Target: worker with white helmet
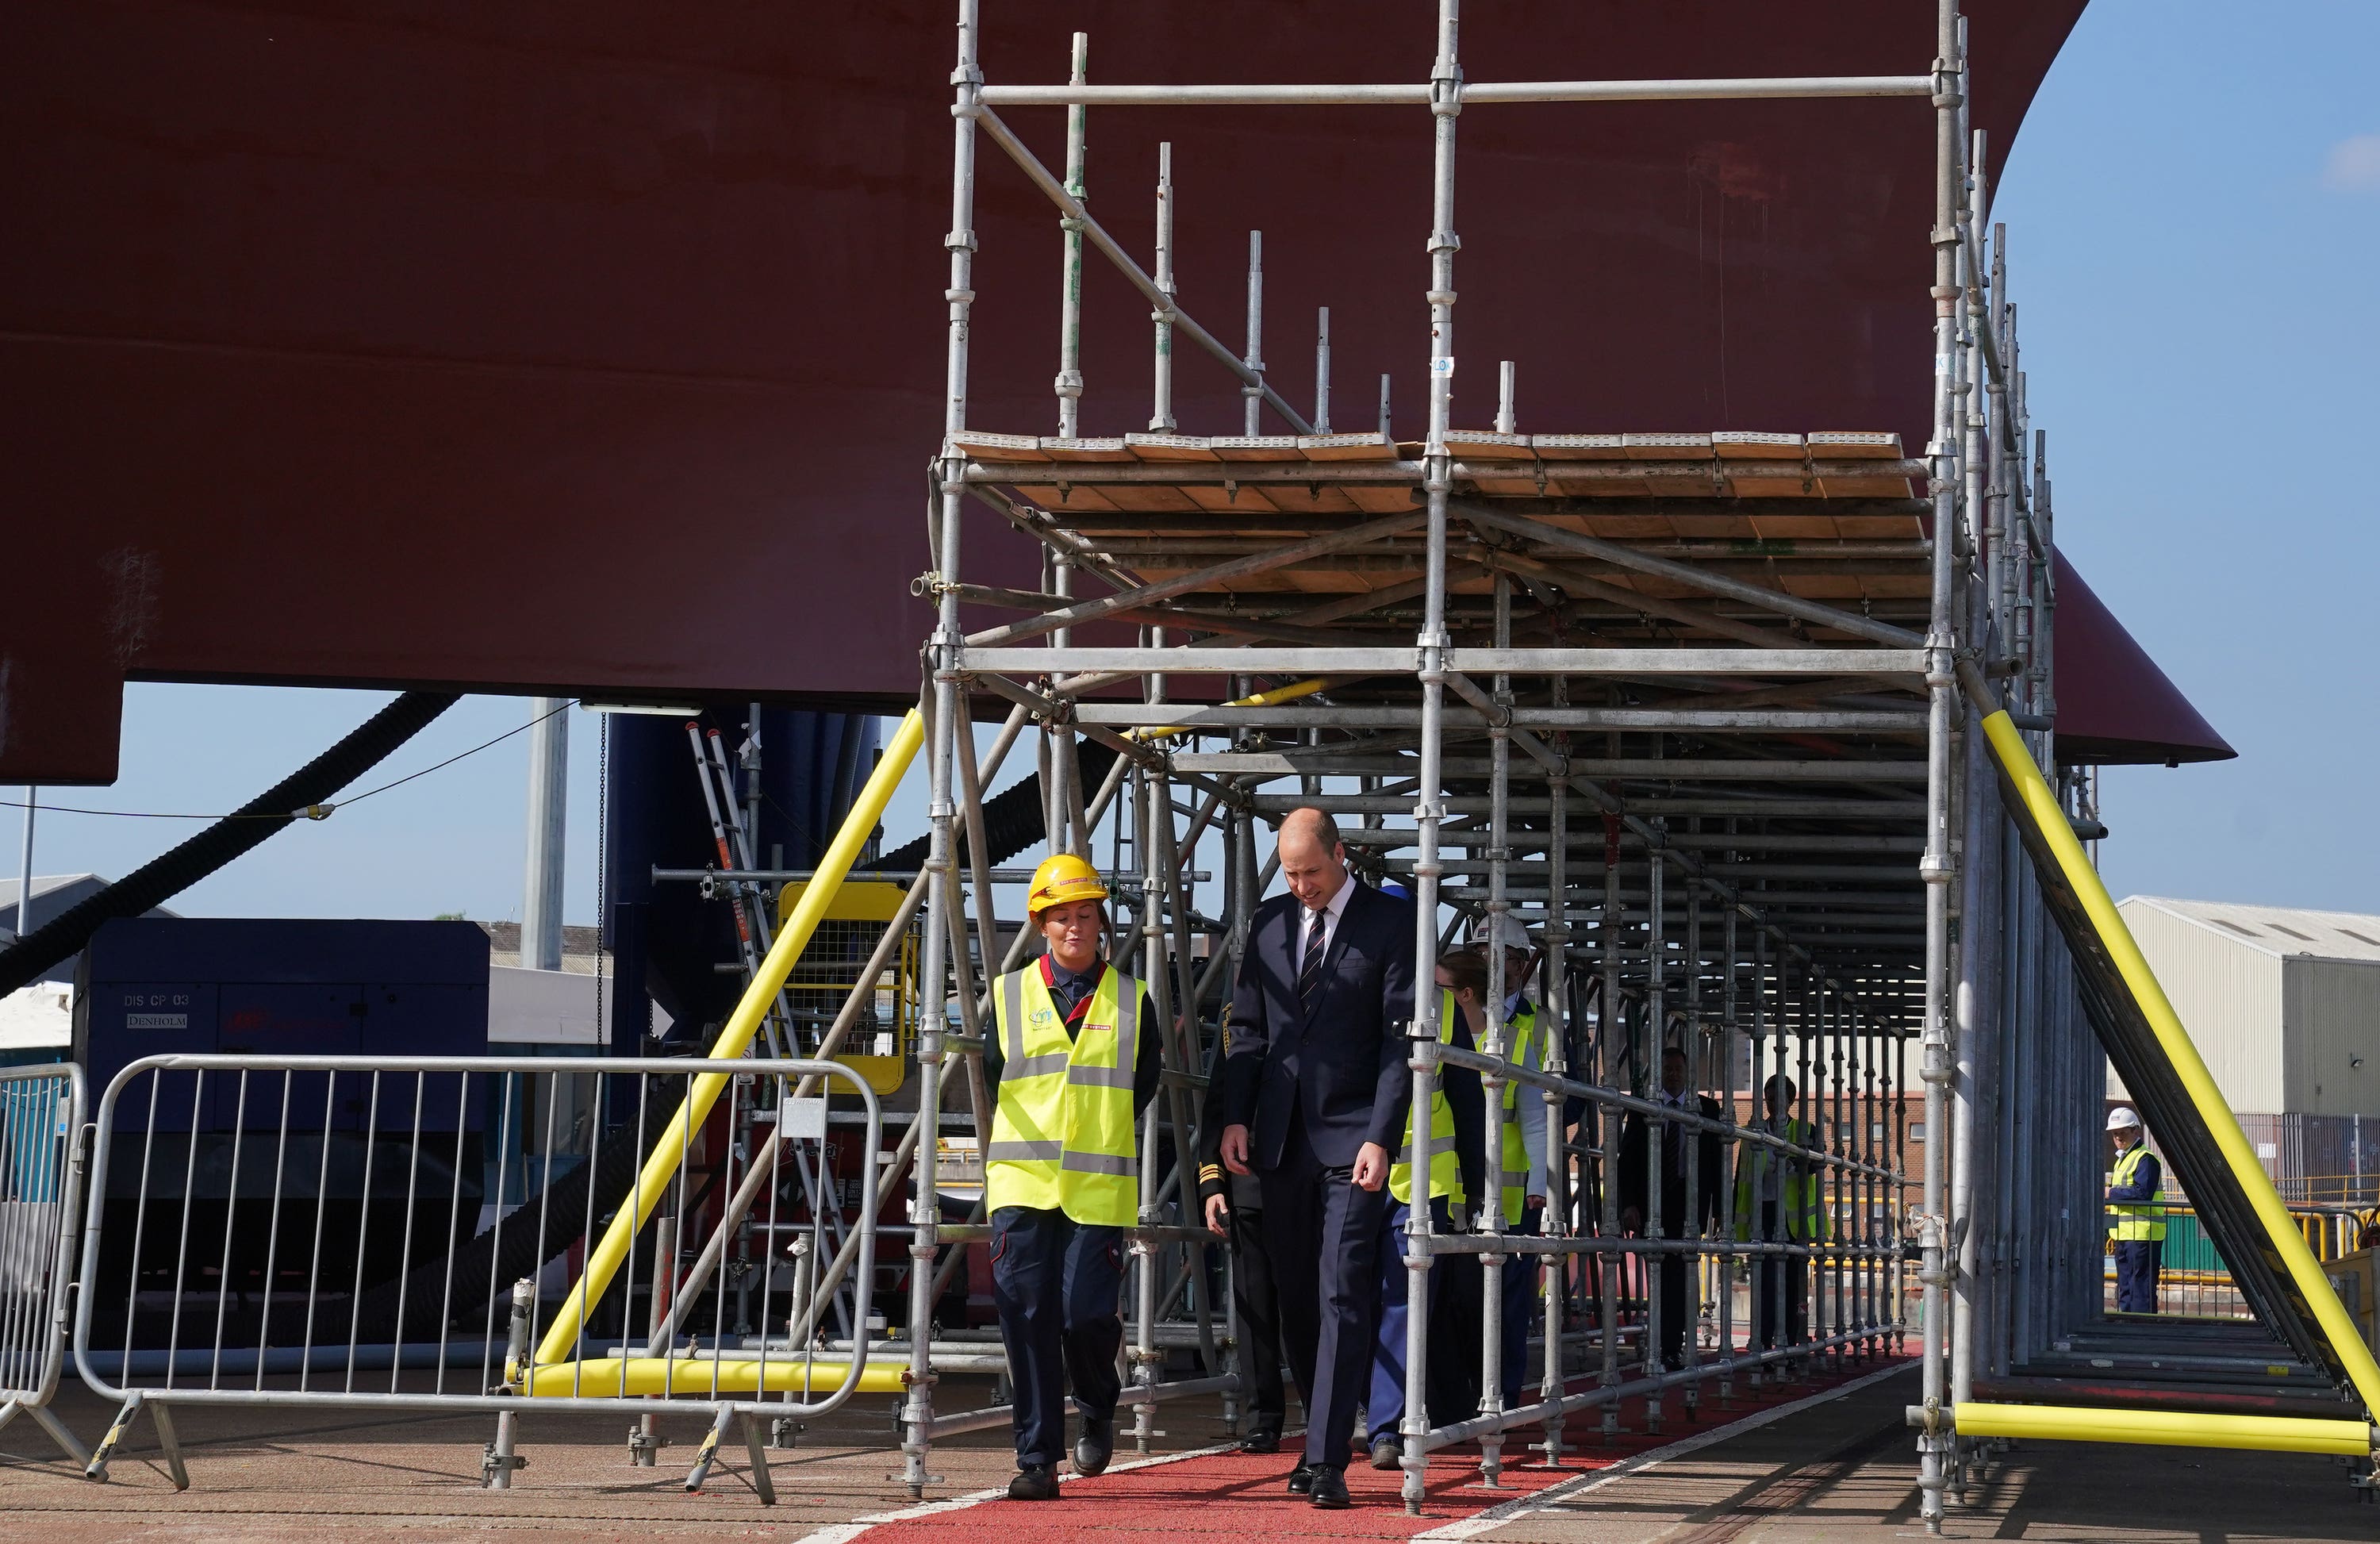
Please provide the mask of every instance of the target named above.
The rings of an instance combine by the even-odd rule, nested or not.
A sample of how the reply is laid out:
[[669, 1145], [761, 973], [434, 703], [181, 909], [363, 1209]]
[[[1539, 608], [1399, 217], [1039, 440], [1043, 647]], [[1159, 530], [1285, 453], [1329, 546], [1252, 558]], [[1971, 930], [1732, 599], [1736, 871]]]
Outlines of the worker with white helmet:
[[2106, 1193], [2117, 1276], [2117, 1310], [2127, 1313], [2155, 1314], [2159, 1311], [2158, 1294], [2162, 1247], [2166, 1228], [2161, 1167], [2156, 1157], [2146, 1149], [2141, 1119], [2131, 1108], [2119, 1106], [2111, 1112], [2106, 1125], [2118, 1151]]
[[1018, 1468], [1007, 1492], [1013, 1500], [1048, 1500], [1056, 1493], [1055, 1465], [1065, 1451], [1064, 1388], [1070, 1380], [1082, 1425], [1073, 1455], [1077, 1474], [1097, 1475], [1112, 1453], [1124, 1230], [1137, 1221], [1140, 1200], [1135, 1124], [1160, 1084], [1161, 1041], [1152, 1005], [1140, 984], [1102, 959], [1108, 892], [1097, 870], [1080, 856], [1060, 852], [1038, 867], [1027, 900], [1028, 918], [1046, 946], [1042, 957], [994, 982], [994, 1026], [982, 1052], [983, 1072], [995, 1113], [983, 1158], [995, 1300], [1014, 1382], [1014, 1424]]

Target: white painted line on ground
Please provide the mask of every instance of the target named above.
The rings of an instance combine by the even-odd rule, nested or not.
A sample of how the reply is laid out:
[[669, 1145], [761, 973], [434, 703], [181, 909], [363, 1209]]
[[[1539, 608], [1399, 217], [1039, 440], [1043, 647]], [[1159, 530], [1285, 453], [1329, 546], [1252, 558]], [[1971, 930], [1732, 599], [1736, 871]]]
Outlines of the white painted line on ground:
[[[1004, 1485], [937, 1502], [920, 1503], [891, 1511], [862, 1515], [848, 1523], [826, 1526], [796, 1538], [791, 1544], [848, 1544], [875, 1526], [901, 1523], [966, 1509], [987, 1502], [1007, 1498]], [[1235, 1452], [1240, 1444], [1236, 1441], [1111, 1465], [1102, 1474], [1112, 1475]], [[1069, 1473], [1058, 1476], [1061, 1484], [1096, 1477]], [[1299, 1434], [1295, 1429], [1283, 1436]]]
[[1411, 1544], [1448, 1544], [1471, 1539], [1531, 1513], [1547, 1509], [1569, 1499], [1855, 1392], [1915, 1368], [1915, 1361], [1888, 1367], [1841, 1385], [1742, 1418], [1667, 1445], [1634, 1455], [1610, 1466], [1504, 1502], [1490, 1509], [1415, 1536]]

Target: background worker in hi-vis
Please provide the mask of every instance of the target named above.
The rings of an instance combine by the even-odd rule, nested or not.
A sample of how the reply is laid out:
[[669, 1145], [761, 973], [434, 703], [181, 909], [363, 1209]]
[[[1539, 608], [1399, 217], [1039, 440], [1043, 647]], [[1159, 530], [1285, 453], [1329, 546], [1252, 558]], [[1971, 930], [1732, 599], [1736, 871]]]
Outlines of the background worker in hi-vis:
[[2143, 1123], [2133, 1109], [2119, 1106], [2109, 1114], [2107, 1128], [2118, 1153], [2108, 1177], [2107, 1210], [2117, 1274], [2118, 1312], [2153, 1314], [2158, 1313], [2162, 1245], [2167, 1228], [2161, 1170], [2157, 1158], [2144, 1148]]
[[1082, 1423], [1073, 1456], [1077, 1474], [1100, 1474], [1111, 1454], [1122, 1325], [1119, 1308], [1124, 1229], [1135, 1223], [1140, 1201], [1135, 1125], [1158, 1087], [1161, 1066], [1158, 1024], [1142, 985], [1100, 958], [1108, 890], [1087, 860], [1062, 852], [1038, 865], [1027, 902], [1029, 920], [1045, 942], [1043, 956], [994, 984], [995, 1025], [981, 1061], [995, 1112], [984, 1158], [995, 1301], [1014, 1380], [1014, 1422], [1018, 1470], [1007, 1491], [1012, 1500], [1047, 1500], [1056, 1492], [1055, 1465], [1065, 1451], [1064, 1388], [1070, 1380]]

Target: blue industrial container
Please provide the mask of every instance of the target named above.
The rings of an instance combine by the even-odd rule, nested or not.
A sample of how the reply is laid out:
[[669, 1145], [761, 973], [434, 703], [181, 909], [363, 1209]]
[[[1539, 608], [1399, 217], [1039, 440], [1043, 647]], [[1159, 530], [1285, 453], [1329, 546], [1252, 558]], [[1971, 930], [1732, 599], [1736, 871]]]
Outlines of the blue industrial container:
[[[187, 1291], [237, 1289], [242, 1307], [218, 1328], [228, 1344], [269, 1344], [290, 1331], [284, 1316], [310, 1310], [317, 1331], [372, 1333], [359, 1294], [468, 1240], [478, 1222], [490, 1160], [483, 1136], [497, 1096], [491, 1077], [382, 1072], [298, 1073], [253, 1069], [159, 1072], [129, 1079], [115, 1104], [104, 1194], [106, 1246], [96, 1267], [110, 1336], [171, 1313]], [[125, 1068], [151, 1054], [482, 1056], [488, 1054], [489, 942], [473, 922], [145, 918], [112, 920], [96, 931], [79, 966], [73, 1054], [87, 1069], [94, 1104]], [[322, 1292], [305, 1271], [318, 1258], [354, 1262], [338, 1293]]]
[[[468, 921], [143, 918], [109, 920], [93, 936], [78, 970], [73, 1056], [86, 1067], [94, 1100], [124, 1067], [143, 1056], [177, 1052], [262, 1054], [486, 1055], [488, 1049], [489, 943], [484, 930]], [[223, 1131], [280, 1122], [280, 1092], [218, 1076], [200, 1108], [168, 1092], [159, 1099], [155, 1129]], [[371, 1112], [371, 1092], [367, 1080], [342, 1078], [337, 1108], [327, 1114], [333, 1128], [359, 1130]], [[321, 1130], [323, 1079], [298, 1079], [288, 1102], [292, 1120]], [[455, 1130], [456, 1099], [435, 1100], [438, 1078], [422, 1088], [424, 1129]], [[396, 1107], [384, 1102], [378, 1126], [413, 1125], [410, 1079]], [[119, 1129], [147, 1119], [146, 1099], [136, 1092], [137, 1108], [121, 1112]]]

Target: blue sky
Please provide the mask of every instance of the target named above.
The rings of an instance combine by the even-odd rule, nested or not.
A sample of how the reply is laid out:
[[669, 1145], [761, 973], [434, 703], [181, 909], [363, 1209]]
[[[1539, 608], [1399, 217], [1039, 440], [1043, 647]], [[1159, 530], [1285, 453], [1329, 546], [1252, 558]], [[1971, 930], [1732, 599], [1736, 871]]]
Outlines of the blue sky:
[[2011, 295], [2018, 304], [2035, 425], [2048, 429], [2061, 544], [2132, 632], [2241, 756], [2219, 766], [2109, 770], [2102, 788], [2112, 835], [2100, 853], [2112, 890], [2380, 912], [2380, 824], [2370, 812], [2380, 611], [2370, 585], [2380, 573], [2380, 492], [2359, 467], [2380, 439], [2380, 384], [2372, 371], [2380, 305], [2368, 280], [2380, 239], [2380, 103], [2362, 62], [2380, 46], [2380, 6], [2360, 0], [2250, 6], [2200, 0], [2094, 0], [2046, 82], [2012, 150], [1996, 214], [2010, 225]]
[[[2370, 361], [2380, 334], [2380, 302], [2368, 279], [2380, 241], [2380, 110], [2363, 62], [2380, 53], [2380, 6], [2362, 0], [2247, 6], [2200, 0], [2095, 0], [2035, 103], [2008, 166], [1995, 213], [2007, 222], [2035, 423], [2049, 430], [2061, 542], [2118, 614], [2242, 756], [2220, 766], [2110, 771], [2102, 861], [2114, 890], [2380, 912], [2380, 824], [2366, 808], [2380, 741], [2373, 673], [2380, 650], [2380, 483], [2372, 458], [2380, 393]], [[199, 914], [516, 918], [521, 886], [526, 736], [274, 840], [174, 903]], [[67, 802], [118, 809], [224, 811], [253, 796], [367, 716], [385, 694], [135, 684], [127, 698], [122, 781], [113, 789], [58, 790]], [[180, 823], [44, 813], [35, 867], [121, 875], [194, 827]], [[597, 720], [574, 711], [568, 918], [593, 920]], [[386, 764], [372, 783], [430, 764], [528, 721], [525, 699], [468, 698]], [[923, 797], [907, 789], [887, 821], [896, 841], [922, 821]], [[0, 821], [0, 858], [16, 872], [18, 811]]]

